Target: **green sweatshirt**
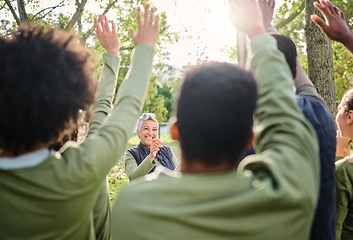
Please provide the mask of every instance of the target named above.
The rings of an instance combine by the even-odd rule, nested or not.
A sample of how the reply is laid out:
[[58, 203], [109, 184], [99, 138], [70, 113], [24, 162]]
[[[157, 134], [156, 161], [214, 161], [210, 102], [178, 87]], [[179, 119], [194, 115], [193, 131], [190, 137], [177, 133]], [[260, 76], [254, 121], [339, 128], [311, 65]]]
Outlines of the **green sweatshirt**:
[[[113, 99], [115, 94], [115, 90], [117, 82], [120, 59], [119, 57], [111, 53], [103, 53], [103, 67], [100, 76], [98, 88], [96, 96], [96, 102], [92, 108], [93, 116], [91, 120], [88, 136], [98, 131], [106, 117], [111, 112]], [[108, 184], [108, 180], [104, 179], [98, 192], [95, 204], [93, 210], [93, 218], [96, 240], [109, 240], [111, 237], [111, 210]]]
[[188, 173], [172, 175], [162, 172], [158, 173], [159, 169], [145, 177], [145, 181], [139, 181], [122, 188], [112, 212], [112, 239], [147, 239], [160, 240], [183, 239], [202, 240], [206, 239], [277, 240], [303, 240], [308, 239], [316, 205], [319, 187], [319, 157], [317, 140], [315, 133], [298, 108], [292, 86], [292, 77], [284, 57], [277, 49], [275, 40], [269, 36], [256, 36], [251, 41], [253, 56], [251, 67], [258, 84], [259, 92], [258, 106], [255, 116], [256, 150], [259, 154], [250, 156], [242, 161], [237, 172], [193, 174]]
[[336, 162], [336, 202], [337, 210], [336, 233], [336, 240], [353, 240], [353, 162], [349, 162], [347, 159], [343, 159]]
[[130, 70], [127, 78], [120, 87], [117, 99], [117, 104], [102, 126], [89, 136], [80, 144], [69, 143], [61, 154], [52, 154], [39, 164], [31, 167], [8, 170], [0, 169], [0, 187], [1, 191], [0, 198], [0, 239], [95, 239], [92, 210], [99, 190], [106, 175], [119, 157], [124, 153], [127, 142], [132, 133], [136, 122], [141, 113], [145, 98], [153, 56], [153, 48], [146, 45], [140, 45], [136, 47]]

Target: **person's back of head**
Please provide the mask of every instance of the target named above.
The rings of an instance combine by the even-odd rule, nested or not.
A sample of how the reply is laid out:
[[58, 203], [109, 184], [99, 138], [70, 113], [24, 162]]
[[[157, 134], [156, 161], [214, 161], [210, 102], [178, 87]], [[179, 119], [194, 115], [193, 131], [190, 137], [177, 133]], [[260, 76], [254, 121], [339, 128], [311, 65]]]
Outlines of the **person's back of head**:
[[284, 35], [276, 34], [272, 34], [272, 35], [276, 40], [278, 49], [283, 53], [291, 71], [293, 76], [293, 78], [295, 78], [297, 65], [297, 51], [296, 46], [293, 40], [290, 38]]
[[179, 133], [179, 137], [183, 158], [183, 163], [190, 164], [194, 161], [200, 161], [204, 166], [212, 167], [222, 163], [227, 165], [229, 169], [234, 167], [238, 163], [239, 157], [252, 133], [253, 119], [253, 114], [256, 106], [257, 94], [256, 82], [252, 74], [232, 64], [216, 62], [209, 62], [194, 67], [186, 73], [182, 84], [178, 101], [176, 114]]
[[19, 27], [18, 31], [14, 32], [10, 38], [0, 37], [0, 82], [1, 86], [0, 93], [0, 110], [2, 114], [0, 121], [0, 137], [1, 147], [14, 155], [31, 150], [37, 144], [48, 145], [55, 142], [62, 134], [64, 130], [68, 128], [77, 121], [79, 109], [84, 109], [94, 101], [95, 86], [92, 75], [93, 67], [90, 52], [83, 47], [74, 35], [61, 30], [26, 24]]

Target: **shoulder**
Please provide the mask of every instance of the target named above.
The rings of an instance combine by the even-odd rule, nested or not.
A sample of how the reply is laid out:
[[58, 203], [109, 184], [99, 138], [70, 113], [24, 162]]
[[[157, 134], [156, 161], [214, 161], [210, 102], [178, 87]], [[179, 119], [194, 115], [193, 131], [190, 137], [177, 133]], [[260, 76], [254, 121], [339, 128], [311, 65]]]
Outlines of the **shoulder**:
[[336, 174], [338, 173], [347, 172], [351, 174], [353, 177], [353, 162], [349, 162], [346, 158], [339, 160], [335, 162], [336, 170]]
[[130, 188], [137, 189], [137, 185], [138, 186], [143, 188], [144, 185], [149, 185], [154, 183], [163, 182], [166, 180], [164, 179], [174, 178], [178, 178], [180, 177], [180, 173], [177, 173], [170, 170], [160, 165], [157, 165], [155, 171], [140, 178], [136, 180], [129, 184], [126, 188]]
[[333, 117], [330, 112], [327, 108], [326, 105], [319, 100], [315, 97], [310, 95], [300, 94], [298, 95], [297, 96], [297, 102], [300, 109], [303, 114], [308, 121], [312, 124], [316, 131], [322, 129], [331, 134], [333, 134], [334, 138], [336, 137], [336, 130], [334, 121]]
[[137, 151], [139, 151], [138, 146], [138, 145], [135, 146], [126, 150], [125, 154], [130, 153]]
[[169, 146], [163, 145], [162, 149], [163, 149], [167, 151], [171, 151], [171, 148]]

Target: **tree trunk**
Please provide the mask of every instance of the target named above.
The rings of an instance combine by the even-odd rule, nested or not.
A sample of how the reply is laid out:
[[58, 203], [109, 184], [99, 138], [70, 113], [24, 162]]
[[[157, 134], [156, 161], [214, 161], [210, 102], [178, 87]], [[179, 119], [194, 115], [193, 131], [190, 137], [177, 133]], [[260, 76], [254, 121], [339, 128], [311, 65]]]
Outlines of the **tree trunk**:
[[28, 17], [26, 13], [25, 6], [23, 0], [17, 0], [18, 8], [20, 19], [21, 22], [29, 20], [28, 19]]
[[243, 67], [245, 68], [247, 66], [248, 60], [248, 54], [247, 39], [245, 33], [238, 31], [237, 32], [237, 56], [238, 64]]
[[335, 93], [334, 76], [333, 59], [333, 55], [331, 41], [326, 36], [310, 19], [310, 15], [314, 13], [319, 14], [318, 10], [313, 6], [314, 0], [306, 0], [306, 18], [305, 35], [307, 46], [308, 72], [308, 76], [317, 88], [318, 92], [324, 99], [332, 115], [335, 116], [337, 107], [336, 102]]

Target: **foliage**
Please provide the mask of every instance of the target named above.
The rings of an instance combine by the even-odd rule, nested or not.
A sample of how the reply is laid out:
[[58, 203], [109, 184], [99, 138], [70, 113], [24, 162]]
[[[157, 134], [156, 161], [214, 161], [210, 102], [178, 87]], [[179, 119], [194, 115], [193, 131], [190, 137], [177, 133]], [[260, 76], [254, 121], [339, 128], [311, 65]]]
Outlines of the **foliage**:
[[[307, 64], [306, 49], [306, 45], [304, 33], [305, 25], [305, 11], [301, 11], [299, 15], [295, 19], [284, 26], [282, 28], [278, 29], [278, 33], [285, 35], [293, 39], [297, 45], [298, 57], [302, 67], [307, 73]], [[304, 0], [294, 1], [288, 0], [284, 0], [282, 5], [277, 11], [274, 17], [273, 22], [274, 26], [278, 25], [278, 24], [286, 19], [291, 15], [295, 13], [300, 6]]]
[[174, 101], [174, 92], [172, 88], [170, 87], [165, 83], [163, 83], [162, 86], [157, 86], [157, 90], [158, 96], [163, 97], [164, 101], [164, 107], [166, 108], [167, 112], [166, 119], [169, 119], [171, 116], [173, 103]]
[[119, 192], [123, 187], [129, 183], [128, 177], [125, 174], [123, 165], [120, 161], [116, 166], [113, 167], [108, 175], [108, 179], [109, 189], [110, 200], [111, 206], [113, 206], [117, 196]]
[[[334, 53], [335, 84], [336, 100], [338, 103], [346, 90], [352, 87], [352, 69], [353, 65], [352, 61], [352, 57], [344, 48], [341, 44], [333, 43]], [[305, 13], [303, 10], [295, 19], [279, 30], [279, 33], [289, 36], [296, 42], [298, 49], [298, 58], [305, 71], [307, 71], [307, 61], [305, 49], [306, 45], [304, 36], [305, 20]], [[284, 0], [283, 5], [278, 10], [273, 21], [275, 25], [282, 21], [287, 17], [295, 12], [296, 10], [304, 0], [291, 1], [289, 0]], [[345, 14], [345, 18], [351, 30], [353, 30], [352, 22], [353, 12], [353, 2], [344, 0], [332, 0], [331, 2], [342, 10]]]
[[[49, 7], [44, 8], [40, 6], [44, 3], [38, 0], [28, 0], [24, 1], [9, 0], [10, 5], [15, 11], [10, 11], [9, 5], [4, 2], [0, 3], [0, 12], [8, 17], [12, 16], [13, 21], [5, 19], [1, 20], [1, 34], [8, 35], [19, 23], [19, 11], [21, 4], [26, 11], [26, 18], [33, 22], [45, 23], [75, 32], [82, 38], [82, 42], [93, 49], [97, 57], [98, 63], [101, 63], [101, 55], [104, 51], [94, 36], [94, 29], [93, 18], [101, 14], [110, 13], [115, 15], [114, 20], [117, 29], [120, 42], [120, 56], [121, 60], [118, 78], [118, 88], [126, 75], [130, 66], [130, 57], [134, 46], [128, 30], [131, 27], [137, 30], [136, 13], [137, 6], [144, 6], [149, 0], [110, 0], [106, 1], [100, 0], [80, 0], [72, 1], [58, 0], [50, 1]], [[157, 89], [158, 81], [162, 78], [160, 73], [154, 71], [149, 88], [144, 111], [155, 113], [159, 121], [169, 118], [170, 113], [164, 105], [165, 103], [164, 95], [158, 95]], [[155, 48], [156, 54], [155, 59], [158, 65], [164, 66], [169, 53], [165, 47], [166, 42], [171, 44], [177, 40], [179, 36], [177, 32], [170, 32], [166, 14], [163, 11], [160, 15], [160, 35]], [[170, 83], [174, 86], [175, 79], [164, 83]], [[98, 67], [96, 73], [98, 77], [101, 67]], [[167, 78], [172, 78], [169, 74]], [[170, 100], [168, 99], [168, 105]]]
[[351, 54], [340, 44], [334, 42], [333, 46], [335, 50], [334, 53], [335, 76], [336, 95], [336, 99], [337, 103], [339, 103], [343, 96], [345, 92], [353, 86], [353, 63]]
[[158, 122], [162, 122], [162, 120], [166, 118], [168, 111], [164, 106], [165, 100], [162, 96], [158, 96], [157, 89], [157, 85], [153, 76], [151, 81], [150, 82], [144, 108], [143, 107], [143, 112], [149, 112], [154, 113], [158, 121]]

